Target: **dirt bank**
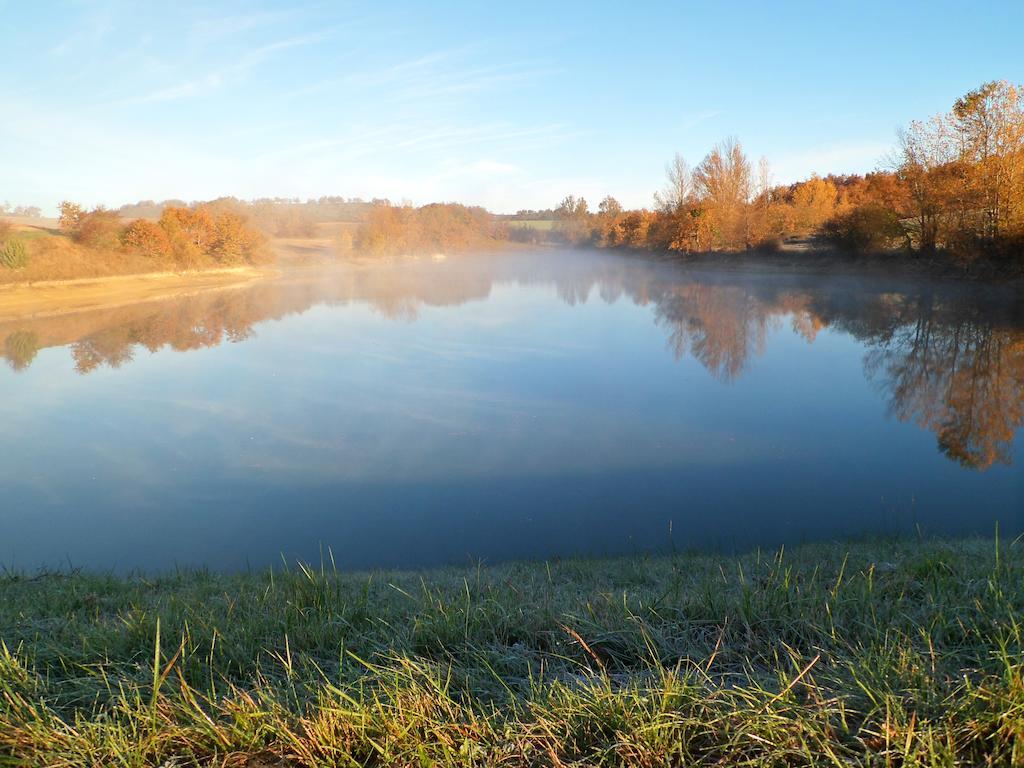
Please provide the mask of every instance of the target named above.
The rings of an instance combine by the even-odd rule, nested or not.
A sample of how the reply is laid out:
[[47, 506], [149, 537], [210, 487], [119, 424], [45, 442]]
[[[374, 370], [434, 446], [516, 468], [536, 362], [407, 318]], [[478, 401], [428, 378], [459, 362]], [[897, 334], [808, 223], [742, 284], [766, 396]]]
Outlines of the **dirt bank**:
[[244, 284], [278, 274], [271, 268], [236, 267], [182, 273], [170, 272], [0, 285], [0, 321], [29, 317], [47, 317], [103, 308], [109, 308], [178, 295], [218, 289]]

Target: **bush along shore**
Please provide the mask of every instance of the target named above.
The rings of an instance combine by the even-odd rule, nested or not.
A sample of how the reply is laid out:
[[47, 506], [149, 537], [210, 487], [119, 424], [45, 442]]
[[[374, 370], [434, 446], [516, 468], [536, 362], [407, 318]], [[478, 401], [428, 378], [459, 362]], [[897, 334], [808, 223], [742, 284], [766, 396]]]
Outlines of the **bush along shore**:
[[153, 577], [68, 573], [0, 576], [0, 764], [43, 766], [531, 766], [836, 765], [963, 766], [1024, 764], [1024, 693], [1021, 610], [1024, 605], [1024, 545], [981, 539], [894, 541], [807, 545], [785, 551], [730, 556], [688, 555], [566, 561], [411, 573], [343, 574], [328, 566], [227, 575], [196, 570]]

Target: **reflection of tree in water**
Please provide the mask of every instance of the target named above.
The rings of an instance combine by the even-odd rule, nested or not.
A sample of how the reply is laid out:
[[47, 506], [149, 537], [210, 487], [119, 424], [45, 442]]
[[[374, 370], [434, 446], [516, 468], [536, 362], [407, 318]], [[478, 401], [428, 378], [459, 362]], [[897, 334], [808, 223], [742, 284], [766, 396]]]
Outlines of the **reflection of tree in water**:
[[965, 467], [984, 469], [995, 463], [1011, 464], [1011, 446], [1017, 429], [1024, 423], [1024, 333], [1019, 329], [995, 326], [978, 312], [966, 313], [955, 307], [938, 307], [931, 298], [920, 301], [918, 316], [883, 337], [867, 340], [874, 345], [865, 358], [865, 373], [890, 397], [890, 411], [902, 421], [911, 421], [937, 434], [939, 450]]
[[683, 358], [688, 352], [715, 376], [724, 381], [734, 380], [741, 374], [750, 358], [763, 352], [772, 317], [764, 306], [742, 287], [704, 285], [694, 283], [673, 288], [657, 298], [655, 312], [656, 322], [667, 330], [669, 346], [678, 360]]
[[243, 340], [251, 334], [251, 325], [259, 318], [251, 315], [243, 297], [237, 294], [220, 295], [214, 301], [183, 301], [173, 303], [156, 312], [128, 322], [99, 330], [80, 339], [70, 346], [77, 372], [85, 374], [103, 365], [113, 368], [118, 368], [134, 359], [134, 350], [138, 345], [154, 352], [165, 346], [182, 351], [218, 346], [226, 341], [234, 342]]
[[317, 304], [364, 303], [388, 319], [415, 321], [423, 306], [451, 306], [488, 297], [497, 283], [554, 287], [558, 296], [570, 306], [595, 298], [610, 304], [625, 299], [638, 306], [649, 306], [677, 360], [689, 354], [722, 382], [741, 377], [752, 358], [763, 353], [771, 330], [789, 321], [793, 331], [812, 343], [823, 328], [834, 327], [869, 345], [864, 371], [890, 401], [891, 414], [936, 433], [941, 452], [967, 467], [984, 468], [996, 462], [1009, 462], [1013, 437], [1024, 420], [1024, 318], [1019, 316], [1019, 292], [1005, 292], [994, 302], [985, 291], [957, 291], [925, 282], [895, 284], [881, 280], [832, 280], [811, 276], [754, 277], [725, 273], [696, 273], [675, 267], [601, 255], [570, 256], [545, 253], [536, 257], [454, 259], [441, 263], [387, 263], [345, 270], [312, 279], [272, 281], [241, 289], [169, 300], [84, 318], [54, 318], [0, 332], [4, 357], [16, 371], [29, 366], [41, 346], [69, 345], [78, 371], [85, 374], [103, 365], [117, 367], [132, 361], [136, 348], [190, 350], [248, 338], [255, 323], [306, 310]]
[[9, 333], [4, 342], [4, 356], [11, 368], [16, 371], [21, 371], [27, 368], [33, 361], [38, 353], [40, 346], [37, 334], [31, 331], [20, 330]]

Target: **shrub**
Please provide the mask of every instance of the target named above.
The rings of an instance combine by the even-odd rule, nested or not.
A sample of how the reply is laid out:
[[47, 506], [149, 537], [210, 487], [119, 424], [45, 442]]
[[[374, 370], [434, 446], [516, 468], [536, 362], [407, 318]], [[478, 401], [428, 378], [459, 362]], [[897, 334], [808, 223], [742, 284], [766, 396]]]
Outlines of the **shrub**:
[[0, 265], [8, 269], [15, 270], [23, 269], [28, 263], [28, 254], [24, 243], [19, 240], [9, 240], [0, 251]]
[[121, 242], [127, 249], [141, 253], [152, 258], [165, 258], [170, 256], [172, 252], [171, 242], [166, 231], [156, 223], [142, 219], [133, 222], [125, 229], [121, 236]]
[[119, 216], [116, 212], [101, 208], [97, 208], [92, 211], [81, 215], [73, 232], [73, 239], [89, 248], [113, 250], [119, 246], [122, 227]]

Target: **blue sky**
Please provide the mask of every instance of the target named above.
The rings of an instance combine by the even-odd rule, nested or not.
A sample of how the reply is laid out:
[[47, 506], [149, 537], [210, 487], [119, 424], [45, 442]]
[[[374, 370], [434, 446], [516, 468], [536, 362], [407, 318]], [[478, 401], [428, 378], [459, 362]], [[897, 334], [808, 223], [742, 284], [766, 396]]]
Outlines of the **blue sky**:
[[138, 199], [340, 195], [429, 201], [460, 200], [502, 211], [555, 205], [566, 193], [582, 194], [594, 202], [610, 193], [629, 206], [650, 205], [667, 160], [678, 150], [694, 165], [716, 141], [734, 134], [753, 158], [768, 157], [775, 181], [786, 182], [817, 172], [863, 172], [880, 165], [900, 124], [947, 109], [957, 96], [989, 79], [1024, 81], [1024, 2], [1002, 2], [461, 3], [223, 2], [0, 2], [0, 200], [52, 209], [61, 198], [111, 206]]

